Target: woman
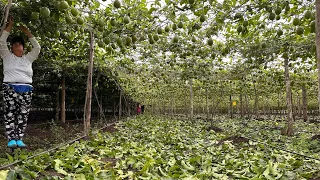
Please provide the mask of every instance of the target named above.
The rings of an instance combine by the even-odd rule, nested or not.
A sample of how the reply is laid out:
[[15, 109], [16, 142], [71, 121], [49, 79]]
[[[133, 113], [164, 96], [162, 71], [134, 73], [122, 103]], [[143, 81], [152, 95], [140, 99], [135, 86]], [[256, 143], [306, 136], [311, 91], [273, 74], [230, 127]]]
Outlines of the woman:
[[32, 51], [25, 55], [24, 54], [24, 39], [21, 37], [13, 37], [11, 40], [11, 53], [9, 50], [7, 44], [7, 39], [14, 24], [13, 18], [9, 17], [9, 22], [5, 29], [1, 35], [0, 40], [0, 55], [3, 61], [3, 72], [4, 76], [3, 85], [4, 113], [4, 117], [6, 133], [8, 140], [8, 147], [13, 148], [17, 147], [24, 148], [26, 147], [25, 143], [22, 141], [23, 139], [26, 127], [31, 103], [32, 92], [33, 88], [31, 84], [32, 82], [33, 71], [32, 68], [32, 62], [37, 59], [40, 52], [41, 47], [37, 41], [26, 27], [20, 25], [19, 29], [27, 35], [33, 47]]

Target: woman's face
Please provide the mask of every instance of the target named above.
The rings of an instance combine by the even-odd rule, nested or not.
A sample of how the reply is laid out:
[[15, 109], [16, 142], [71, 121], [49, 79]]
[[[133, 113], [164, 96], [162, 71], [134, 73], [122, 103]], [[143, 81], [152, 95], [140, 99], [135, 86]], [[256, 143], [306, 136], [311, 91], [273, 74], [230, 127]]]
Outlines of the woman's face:
[[12, 51], [15, 56], [22, 57], [24, 48], [22, 44], [20, 42], [16, 42], [12, 44]]

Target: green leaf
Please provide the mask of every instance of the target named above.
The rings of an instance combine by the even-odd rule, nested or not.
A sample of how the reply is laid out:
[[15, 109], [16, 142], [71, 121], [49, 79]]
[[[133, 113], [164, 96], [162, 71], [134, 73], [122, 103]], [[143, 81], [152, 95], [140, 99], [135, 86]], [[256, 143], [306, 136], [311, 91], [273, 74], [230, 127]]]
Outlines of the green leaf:
[[171, 166], [175, 165], [176, 161], [174, 157], [170, 157], [168, 164], [170, 166]]
[[13, 156], [9, 155], [11, 154], [6, 153], [8, 159], [10, 163], [13, 162], [14, 162], [14, 160]]
[[187, 162], [184, 161], [186, 160], [181, 160], [181, 164], [183, 168], [190, 171], [194, 171], [196, 169], [192, 166]]
[[1, 170], [0, 173], [0, 179], [6, 179], [8, 175], [9, 170]]
[[5, 180], [16, 180], [17, 179], [17, 175], [15, 171], [14, 170], [10, 170], [7, 175], [7, 179]]
[[153, 7], [151, 8], [150, 8], [148, 12], [150, 15], [155, 11], [158, 9]]
[[59, 173], [64, 175], [68, 175], [68, 173], [67, 172], [62, 169], [64, 168], [61, 168], [62, 163], [63, 164], [61, 160], [59, 159], [55, 159], [54, 162], [55, 162], [54, 169]]
[[86, 180], [86, 178], [84, 174], [76, 174], [75, 176], [75, 180]]
[[66, 157], [69, 158], [70, 158], [74, 157], [75, 149], [75, 147], [73, 146], [68, 146], [67, 151]]

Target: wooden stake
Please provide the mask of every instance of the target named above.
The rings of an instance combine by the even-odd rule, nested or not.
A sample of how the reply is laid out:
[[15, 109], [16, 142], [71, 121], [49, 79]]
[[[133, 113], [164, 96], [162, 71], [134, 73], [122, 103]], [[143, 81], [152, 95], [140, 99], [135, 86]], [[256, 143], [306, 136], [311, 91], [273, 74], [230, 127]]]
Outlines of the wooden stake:
[[286, 135], [291, 136], [293, 135], [293, 118], [292, 101], [292, 95], [290, 81], [289, 71], [289, 67], [288, 66], [289, 62], [288, 58], [285, 58], [284, 62], [285, 72], [285, 76], [286, 92], [286, 96], [287, 112], [288, 110], [287, 115], [288, 123], [286, 131]]
[[316, 0], [316, 31], [316, 57], [317, 61], [318, 77], [318, 103], [319, 113], [320, 111], [320, 0]]
[[90, 52], [89, 56], [88, 73], [87, 84], [86, 97], [84, 111], [84, 135], [88, 136], [90, 128], [91, 110], [92, 92], [92, 83], [93, 65], [94, 46], [94, 35], [92, 31], [90, 31]]
[[191, 77], [189, 81], [190, 91], [190, 119], [192, 119], [194, 114], [192, 113], [194, 113], [193, 110], [194, 112], [193, 101], [193, 80]]
[[2, 24], [0, 35], [2, 35], [3, 32], [6, 27], [7, 23], [7, 21], [9, 14], [10, 9], [12, 5], [12, 0], [9, 0], [5, 10], [3, 22], [3, 26]]
[[66, 96], [66, 88], [65, 77], [65, 73], [63, 73], [62, 78], [62, 83], [61, 81], [62, 86], [61, 93], [61, 121], [64, 125], [66, 122], [66, 108], [65, 104]]

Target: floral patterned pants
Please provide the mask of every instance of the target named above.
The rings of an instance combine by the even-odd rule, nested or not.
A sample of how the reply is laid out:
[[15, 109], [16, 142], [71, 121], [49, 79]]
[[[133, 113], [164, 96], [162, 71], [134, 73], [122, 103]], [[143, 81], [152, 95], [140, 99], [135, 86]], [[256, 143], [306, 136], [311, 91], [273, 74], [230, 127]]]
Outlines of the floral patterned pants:
[[32, 96], [32, 91], [20, 93], [15, 91], [14, 88], [4, 84], [3, 87], [4, 112], [4, 117], [6, 133], [8, 139], [11, 140], [15, 139], [16, 140], [21, 140], [24, 136], [30, 109]]

